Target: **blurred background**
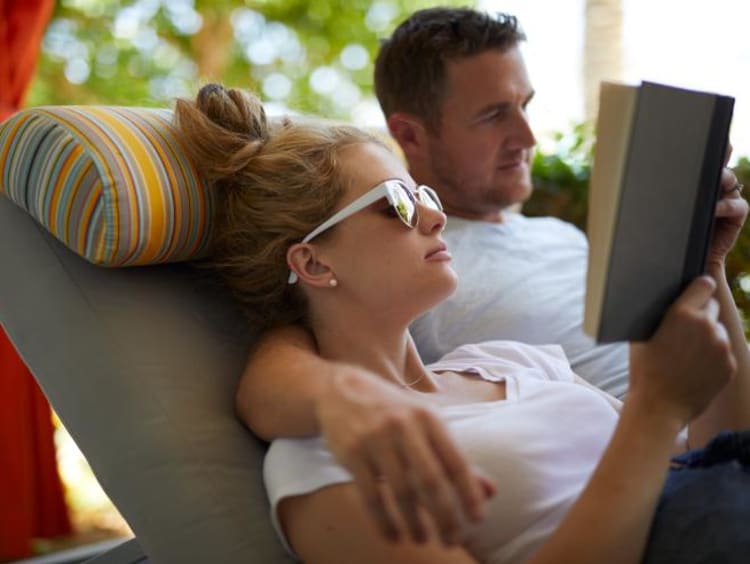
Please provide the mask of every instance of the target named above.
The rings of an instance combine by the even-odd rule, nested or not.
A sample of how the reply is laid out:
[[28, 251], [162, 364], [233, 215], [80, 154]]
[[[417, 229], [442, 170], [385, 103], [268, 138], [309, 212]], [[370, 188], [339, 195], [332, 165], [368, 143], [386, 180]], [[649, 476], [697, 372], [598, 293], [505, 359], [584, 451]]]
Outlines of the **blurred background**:
[[[384, 127], [384, 121], [372, 91], [373, 61], [380, 41], [411, 11], [438, 3], [424, 0], [61, 0], [55, 3], [42, 38], [36, 69], [24, 105], [65, 104], [105, 104], [169, 106], [176, 96], [193, 96], [199, 84], [211, 81], [253, 89], [267, 102], [273, 113], [298, 112], [344, 119], [360, 125]], [[750, 186], [750, 43], [746, 38], [746, 22], [750, 20], [750, 4], [745, 0], [483, 0], [472, 2], [448, 0], [440, 4], [465, 5], [517, 14], [529, 38], [523, 48], [537, 94], [529, 110], [540, 144], [534, 160], [536, 191], [525, 212], [532, 214], [553, 214], [585, 227], [587, 189], [591, 160], [592, 125], [600, 79], [634, 82], [650, 80], [733, 95], [737, 100], [731, 138], [735, 148], [732, 163], [745, 184]], [[94, 540], [130, 535], [129, 530], [107, 499], [60, 421], [54, 420], [57, 465], [74, 534], [51, 539], [34, 537], [29, 545], [29, 553], [43, 553]], [[743, 236], [728, 266], [736, 298], [744, 311], [750, 311], [750, 235]], [[0, 0], [0, 18], [8, 18], [24, 1]], [[0, 464], [0, 483], [8, 481]], [[10, 515], [17, 509], [5, 506]]]

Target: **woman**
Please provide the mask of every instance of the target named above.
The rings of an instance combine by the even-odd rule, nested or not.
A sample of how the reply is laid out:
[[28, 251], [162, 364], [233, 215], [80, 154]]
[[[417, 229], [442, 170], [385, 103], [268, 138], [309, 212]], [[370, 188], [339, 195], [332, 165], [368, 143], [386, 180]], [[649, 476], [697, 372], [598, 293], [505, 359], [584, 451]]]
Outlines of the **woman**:
[[[749, 427], [750, 359], [723, 272], [723, 261], [747, 215], [747, 206], [733, 191], [717, 209], [720, 220], [709, 260], [710, 275], [694, 281], [670, 309], [652, 340], [632, 348], [630, 393], [624, 406], [573, 375], [560, 349], [501, 342], [462, 347], [428, 368], [422, 364], [407, 331], [408, 323], [454, 291], [456, 278], [440, 234], [446, 220], [436, 195], [427, 187], [416, 187], [401, 162], [378, 141], [353, 127], [284, 122], [271, 128], [257, 98], [211, 84], [200, 91], [196, 102], [178, 101], [177, 118], [197, 167], [221, 190], [222, 200], [214, 242], [215, 264], [252, 319], [264, 326], [298, 321], [310, 327], [323, 357], [358, 365], [411, 392], [437, 411], [472, 462], [499, 485], [484, 515], [462, 522], [456, 547], [438, 541], [436, 511], [412, 511], [402, 483], [381, 483], [365, 495], [368, 501], [382, 500], [391, 517], [405, 511], [407, 519], [384, 519], [394, 539], [408, 526], [415, 541], [389, 542], [379, 535], [347, 472], [336, 465], [321, 438], [275, 441], [266, 459], [266, 480], [277, 530], [303, 560], [311, 562], [575, 562], [640, 562], [673, 453], [687, 449], [681, 430], [690, 423], [687, 441], [700, 446], [720, 430]], [[391, 423], [405, 435], [414, 431], [396, 419]], [[439, 497], [435, 503], [449, 507], [455, 500]], [[398, 451], [384, 465], [399, 465]], [[648, 556], [657, 561], [660, 542]], [[494, 494], [487, 480], [484, 494]]]

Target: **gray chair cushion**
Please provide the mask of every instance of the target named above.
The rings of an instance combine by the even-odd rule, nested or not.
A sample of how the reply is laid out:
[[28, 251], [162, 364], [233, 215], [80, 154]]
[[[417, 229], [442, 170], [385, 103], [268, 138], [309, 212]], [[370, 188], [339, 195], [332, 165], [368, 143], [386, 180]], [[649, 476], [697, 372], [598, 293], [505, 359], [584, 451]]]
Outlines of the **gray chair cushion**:
[[68, 250], [7, 199], [0, 196], [0, 321], [62, 420], [88, 460], [99, 481], [137, 535], [138, 541], [152, 562], [274, 563], [288, 561], [270, 526], [261, 475], [263, 446], [234, 417], [233, 396], [252, 336], [226, 292], [210, 284], [204, 276], [185, 264], [112, 269], [94, 266]]

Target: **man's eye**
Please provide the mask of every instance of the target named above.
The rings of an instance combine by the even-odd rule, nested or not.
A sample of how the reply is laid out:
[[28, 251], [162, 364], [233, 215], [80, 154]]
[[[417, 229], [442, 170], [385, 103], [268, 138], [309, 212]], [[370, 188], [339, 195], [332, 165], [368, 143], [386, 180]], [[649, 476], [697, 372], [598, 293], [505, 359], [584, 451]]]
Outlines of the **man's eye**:
[[483, 121], [488, 122], [499, 120], [503, 118], [505, 114], [501, 111], [496, 111], [486, 115], [483, 120]]
[[392, 205], [388, 205], [388, 206], [382, 209], [381, 212], [389, 217], [397, 218], [399, 215], [397, 211]]

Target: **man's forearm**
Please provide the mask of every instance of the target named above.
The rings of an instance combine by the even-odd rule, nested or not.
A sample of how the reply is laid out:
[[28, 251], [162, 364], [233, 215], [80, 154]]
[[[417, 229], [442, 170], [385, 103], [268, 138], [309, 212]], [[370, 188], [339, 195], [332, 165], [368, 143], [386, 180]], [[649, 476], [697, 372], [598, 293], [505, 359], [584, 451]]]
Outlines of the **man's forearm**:
[[277, 330], [263, 337], [251, 354], [241, 380], [236, 397], [236, 407], [238, 415], [253, 432], [265, 440], [270, 440], [283, 436], [308, 436], [319, 433], [319, 427], [315, 412], [315, 406], [318, 399], [325, 391], [339, 365], [325, 360], [318, 356], [313, 338], [301, 328], [290, 327]]

